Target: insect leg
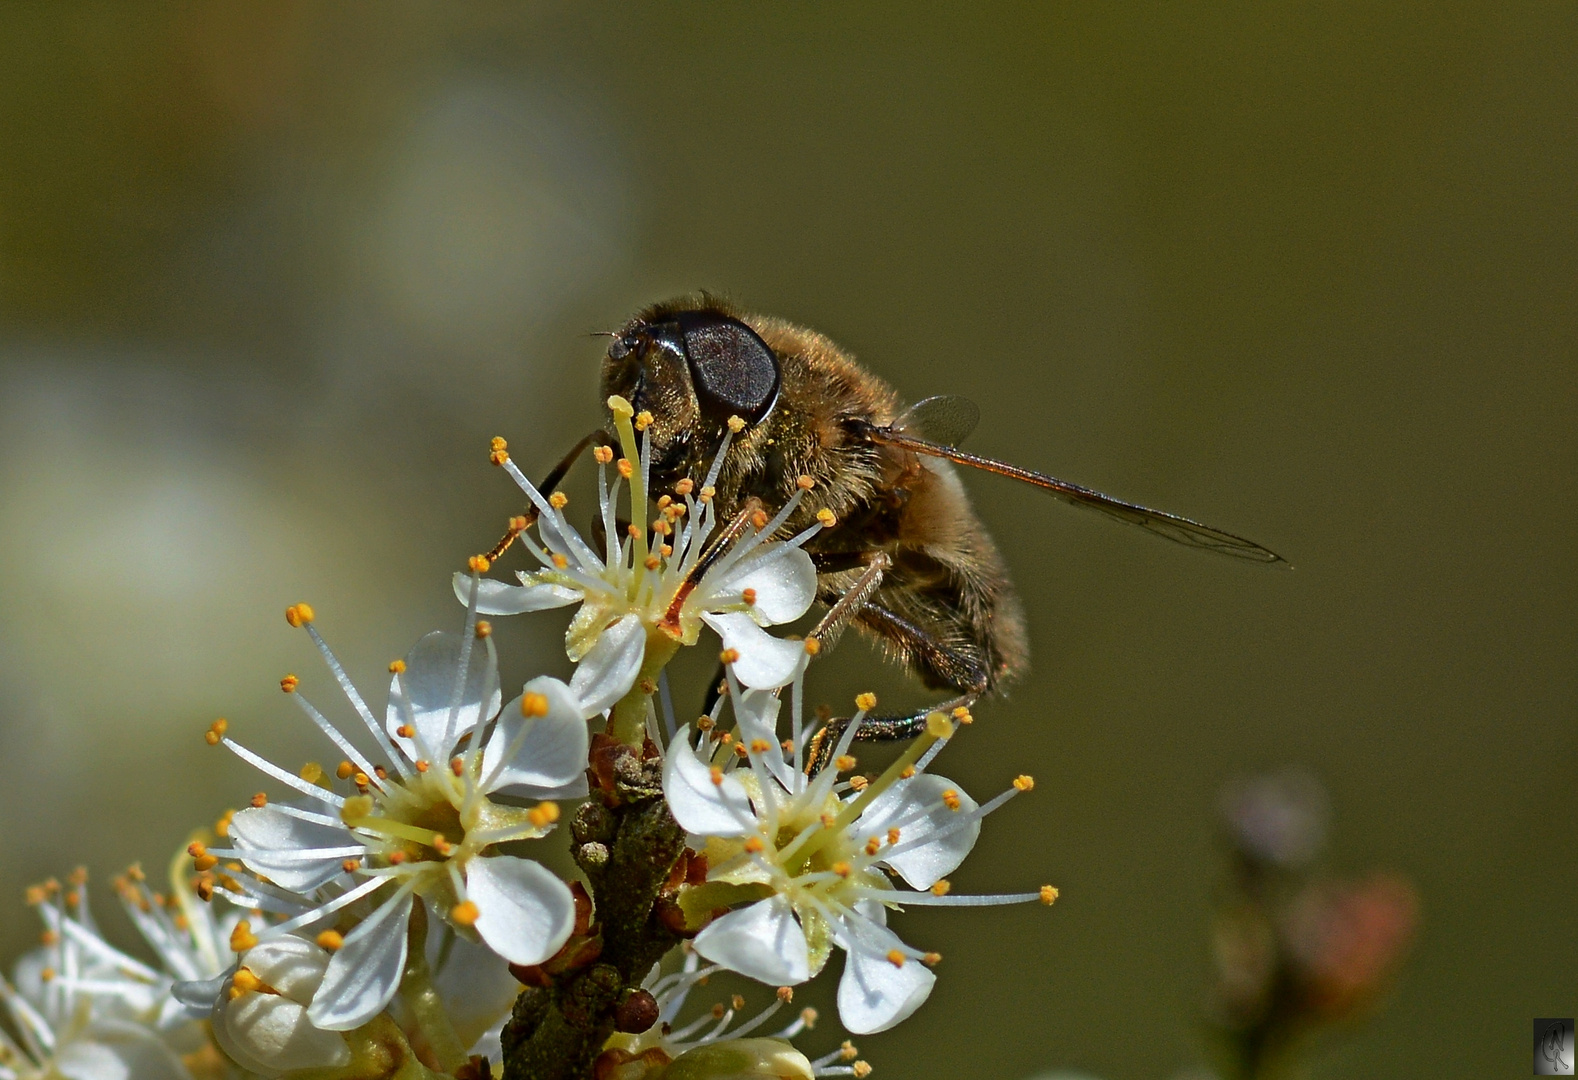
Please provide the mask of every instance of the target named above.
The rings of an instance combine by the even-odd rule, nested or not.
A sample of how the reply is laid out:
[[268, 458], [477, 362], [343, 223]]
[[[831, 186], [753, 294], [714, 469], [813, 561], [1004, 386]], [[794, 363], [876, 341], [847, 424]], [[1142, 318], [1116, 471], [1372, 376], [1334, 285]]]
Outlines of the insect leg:
[[[990, 683], [988, 673], [978, 659], [880, 605], [867, 600], [859, 612], [859, 619], [876, 633], [897, 645], [917, 664], [960, 692], [953, 698], [941, 703], [921, 707], [909, 713], [866, 717], [856, 735], [856, 741], [895, 741], [914, 738], [924, 730], [927, 715], [935, 711], [950, 712], [961, 707], [967, 709], [984, 694]], [[807, 772], [813, 775], [825, 766], [849, 721], [845, 718], [834, 718], [812, 737], [807, 748]]]
[[[823, 649], [833, 648], [849, 624], [861, 614], [881, 584], [885, 574], [892, 564], [887, 552], [877, 551], [861, 559], [867, 565], [864, 573], [831, 607], [808, 636], [816, 640]], [[826, 560], [817, 559], [818, 570], [823, 573]]]
[[[557, 487], [579, 456], [592, 444], [607, 445], [611, 443], [611, 438], [605, 431], [597, 430], [580, 439], [539, 485], [539, 490], [550, 491]], [[525, 514], [512, 520], [509, 530], [485, 557], [491, 563], [504, 554], [519, 535], [531, 527], [539, 518], [539, 510], [533, 505], [528, 507]]]

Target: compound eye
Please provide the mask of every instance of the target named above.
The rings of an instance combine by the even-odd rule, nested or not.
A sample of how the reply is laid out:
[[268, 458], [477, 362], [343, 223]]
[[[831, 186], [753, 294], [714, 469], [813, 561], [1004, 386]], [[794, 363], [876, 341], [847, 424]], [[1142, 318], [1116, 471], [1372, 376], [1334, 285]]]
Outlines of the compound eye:
[[753, 423], [765, 417], [776, 401], [780, 379], [778, 362], [772, 351], [758, 335], [739, 320], [711, 312], [680, 312], [675, 317], [680, 326], [693, 382], [703, 413], [710, 420], [721, 422], [736, 414]]

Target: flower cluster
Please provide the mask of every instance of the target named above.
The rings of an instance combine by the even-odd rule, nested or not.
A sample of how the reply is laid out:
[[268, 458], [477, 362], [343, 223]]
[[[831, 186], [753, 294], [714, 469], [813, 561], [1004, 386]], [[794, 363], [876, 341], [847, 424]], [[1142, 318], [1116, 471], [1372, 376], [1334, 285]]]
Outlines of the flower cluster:
[[[331, 763], [287, 768], [248, 748], [227, 720], [214, 721], [204, 737], [263, 774], [269, 786], [190, 843], [160, 895], [135, 871], [117, 883], [128, 913], [159, 962], [151, 967], [105, 942], [88, 912], [83, 880], [33, 890], [46, 939], [0, 987], [13, 1036], [0, 1029], [0, 1080], [240, 1077], [485, 1079], [505, 1059], [515, 1075], [594, 1075], [600, 1080], [863, 1077], [872, 1070], [848, 1042], [814, 1056], [796, 1046], [814, 1024], [814, 1010], [778, 1015], [839, 951], [838, 1018], [851, 1034], [882, 1032], [916, 1012], [932, 990], [939, 954], [909, 946], [888, 923], [907, 907], [1053, 902], [1055, 888], [998, 896], [956, 895], [947, 879], [973, 848], [985, 817], [1034, 784], [1026, 775], [983, 804], [928, 766], [971, 715], [932, 713], [923, 734], [877, 775], [858, 774], [852, 751], [876, 702], [864, 693], [851, 721], [821, 728], [806, 721], [806, 678], [820, 641], [772, 633], [808, 613], [819, 583], [804, 544], [835, 521], [826, 510], [799, 535], [781, 535], [815, 485], [805, 477], [782, 507], [719, 508], [714, 485], [743, 423], [732, 421], [708, 473], [654, 494], [649, 418], [616, 397], [609, 401], [620, 448], [597, 447], [597, 536], [584, 539], [565, 518], [567, 496], [533, 486], [497, 439], [491, 454], [533, 504], [500, 545], [452, 582], [466, 613], [458, 631], [431, 632], [390, 665], [381, 715], [328, 645], [311, 605], [295, 604], [285, 614], [322, 660], [339, 702], [320, 710], [306, 679], [286, 674], [279, 688], [332, 749]], [[540, 674], [506, 701], [490, 618], [571, 606], [568, 682]], [[705, 717], [679, 725], [665, 671], [673, 656], [713, 633], [725, 676]], [[750, 1014], [740, 996], [684, 1022], [687, 996], [724, 971], [768, 984], [771, 1002]], [[512, 584], [483, 576], [515, 542], [535, 563]], [[806, 748], [836, 740], [826, 768], [811, 767]], [[565, 832], [582, 878], [566, 875]]]

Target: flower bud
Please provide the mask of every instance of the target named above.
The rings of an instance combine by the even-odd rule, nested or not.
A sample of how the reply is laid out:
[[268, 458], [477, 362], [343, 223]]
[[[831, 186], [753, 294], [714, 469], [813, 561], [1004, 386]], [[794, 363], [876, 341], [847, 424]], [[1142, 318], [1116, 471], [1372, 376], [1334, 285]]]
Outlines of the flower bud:
[[677, 1058], [663, 1074], [665, 1080], [813, 1080], [814, 1072], [808, 1059], [785, 1040], [770, 1038], [745, 1038], [717, 1042], [696, 1047]]

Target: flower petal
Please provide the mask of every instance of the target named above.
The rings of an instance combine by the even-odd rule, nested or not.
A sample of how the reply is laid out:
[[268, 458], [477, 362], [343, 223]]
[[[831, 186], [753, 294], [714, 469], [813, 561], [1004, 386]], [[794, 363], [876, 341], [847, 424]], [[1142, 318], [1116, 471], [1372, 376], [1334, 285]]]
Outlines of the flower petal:
[[304, 1006], [311, 1002], [323, 979], [332, 955], [315, 943], [293, 935], [285, 935], [264, 941], [245, 952], [241, 962], [264, 982], [284, 996]]
[[754, 755], [782, 786], [787, 793], [797, 789], [793, 765], [780, 750], [780, 742], [777, 732], [777, 723], [782, 699], [771, 691], [747, 690], [734, 705], [740, 744], [748, 747], [760, 740], [770, 744], [767, 753]]
[[756, 821], [746, 790], [737, 778], [723, 773], [715, 783], [710, 767], [689, 746], [690, 728], [687, 724], [670, 740], [663, 768], [663, 784], [664, 794], [675, 820], [690, 833], [707, 836], [728, 837], [743, 836], [756, 831]]
[[337, 1032], [320, 1029], [311, 1023], [303, 1006], [282, 996], [250, 991], [231, 1001], [226, 991], [216, 1006], [211, 1027], [216, 1041], [224, 1052], [247, 1070], [270, 1078], [295, 1070], [343, 1066], [350, 1062], [349, 1047]]
[[[561, 680], [541, 676], [526, 684], [523, 694], [505, 706], [484, 750], [482, 774], [487, 791], [529, 798], [583, 798], [588, 792], [586, 773], [590, 738], [579, 700]], [[547, 715], [527, 717], [521, 712], [525, 694], [539, 695], [548, 701]]]
[[[980, 831], [979, 818], [960, 828], [954, 828], [962, 814], [972, 813], [978, 806], [958, 785], [944, 777], [921, 773], [907, 781], [898, 781], [870, 804], [852, 828], [852, 833], [859, 836], [882, 836], [892, 827], [900, 828], [901, 842], [905, 847], [918, 840], [924, 842], [892, 858], [881, 860], [898, 872], [915, 889], [926, 889], [959, 866], [977, 841]], [[943, 800], [943, 793], [952, 790], [958, 798], [958, 810], [950, 810]], [[929, 841], [923, 839], [946, 829], [954, 830]]]
[[734, 675], [746, 688], [771, 689], [786, 685], [798, 675], [808, 658], [803, 642], [778, 639], [762, 629], [745, 613], [704, 613], [700, 617], [718, 633], [726, 650], [733, 649], [740, 655], [731, 667]]
[[474, 927], [489, 947], [513, 964], [535, 965], [553, 955], [568, 939], [575, 921], [574, 899], [567, 885], [535, 861], [504, 855], [471, 859], [466, 878], [466, 895], [481, 911]]
[[333, 1031], [347, 1031], [366, 1023], [386, 1007], [398, 988], [406, 958], [408, 929], [413, 900], [410, 892], [402, 892], [395, 898], [387, 901], [346, 935], [343, 944], [330, 961], [321, 984], [308, 1009], [308, 1018], [318, 1027]]
[[815, 598], [817, 585], [816, 568], [810, 556], [798, 547], [792, 548], [780, 543], [770, 543], [759, 547], [728, 569], [715, 581], [705, 581], [697, 591], [733, 603], [748, 588], [755, 591], [755, 602], [748, 613], [759, 625], [768, 626], [792, 621], [804, 615]]
[[[469, 1046], [483, 1039], [510, 1014], [512, 1003], [520, 991], [520, 984], [510, 973], [507, 961], [483, 944], [476, 943], [457, 933], [439, 918], [429, 915], [426, 954], [436, 990], [463, 1046]], [[499, 1052], [495, 1047], [491, 1060], [499, 1061]]]
[[806, 938], [787, 900], [779, 895], [732, 911], [709, 924], [693, 941], [696, 952], [704, 958], [735, 972], [774, 986], [799, 984], [810, 977]]
[[[496, 654], [491, 638], [473, 639], [459, 704], [452, 717], [451, 712], [465, 639], [458, 634], [436, 630], [420, 639], [406, 656], [404, 673], [392, 677], [386, 719], [387, 732], [411, 760], [431, 756], [446, 758], [455, 740], [474, 725], [487, 721], [498, 712], [502, 700], [497, 672]], [[412, 723], [426, 748], [419, 751], [416, 740], [397, 736], [398, 727]]]
[[570, 688], [581, 703], [582, 718], [590, 718], [607, 710], [628, 693], [639, 673], [644, 656], [646, 631], [637, 615], [624, 616], [603, 629], [597, 637], [596, 643], [580, 662], [571, 680]]
[[69, 1080], [187, 1080], [189, 1074], [178, 1057], [147, 1028], [126, 1022], [98, 1021], [80, 1037], [69, 1040], [57, 1048], [49, 1075], [58, 1075]]
[[889, 1029], [908, 1017], [927, 999], [936, 977], [922, 962], [907, 957], [897, 966], [888, 957], [893, 950], [904, 951], [903, 942], [888, 929], [853, 916], [842, 920], [840, 943], [846, 951], [846, 962], [839, 986], [837, 998], [841, 1024], [853, 1034], [871, 1034]]
[[[551, 609], [569, 605], [582, 600], [582, 592], [561, 585], [534, 581], [522, 574], [523, 584], [518, 585], [487, 579], [479, 579], [477, 613], [484, 615], [510, 615]], [[454, 591], [461, 604], [470, 604], [472, 574], [465, 572], [455, 572], [453, 582]]]
[[[309, 894], [343, 872], [343, 854], [308, 862], [277, 854], [271, 858], [269, 853], [288, 853], [311, 849], [342, 847], [359, 843], [348, 829], [307, 821], [288, 815], [272, 805], [242, 809], [232, 820], [228, 836], [236, 849], [246, 852], [241, 861], [250, 869], [292, 892]], [[313, 811], [321, 813], [321, 807], [312, 806]]]

